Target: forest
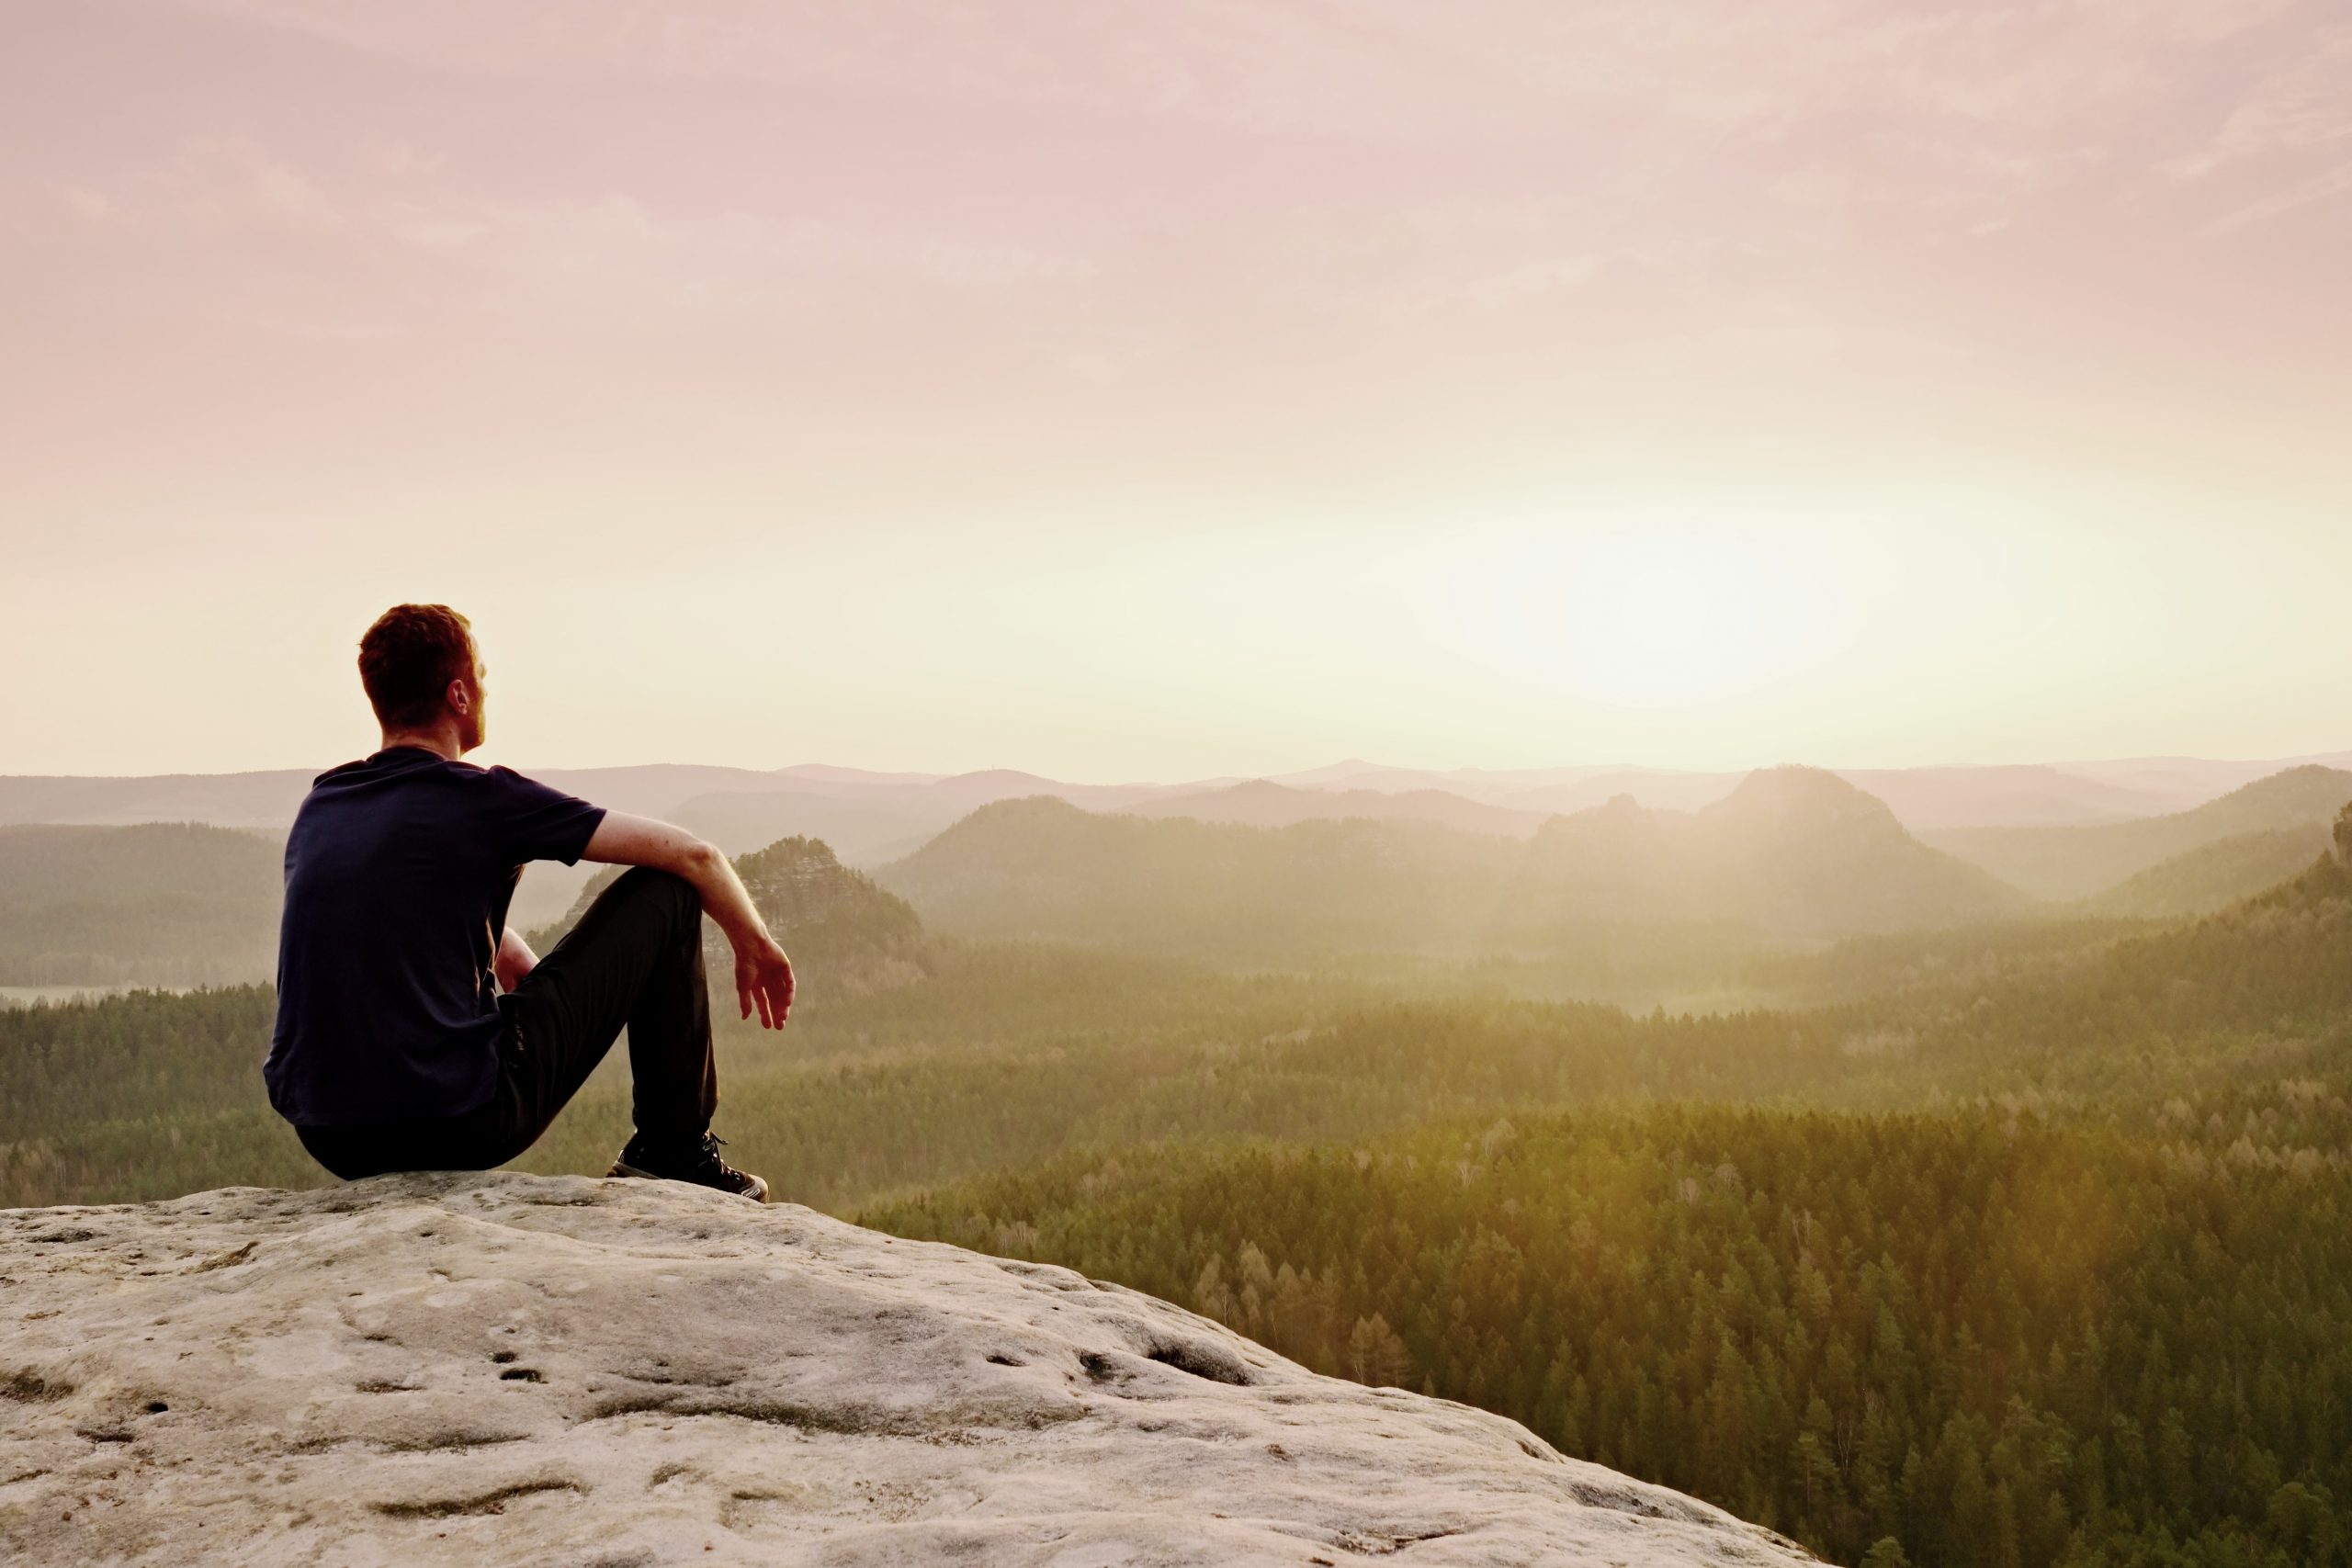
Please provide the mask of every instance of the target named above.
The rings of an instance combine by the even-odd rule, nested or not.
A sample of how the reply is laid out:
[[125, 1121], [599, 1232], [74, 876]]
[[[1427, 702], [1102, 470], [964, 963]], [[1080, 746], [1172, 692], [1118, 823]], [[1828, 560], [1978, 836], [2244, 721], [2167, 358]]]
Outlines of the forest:
[[[1976, 1568], [2134, 1562], [2338, 1562], [2352, 1463], [2342, 1438], [2352, 1378], [2343, 1290], [2352, 1260], [2346, 1171], [2306, 1145], [2275, 1161], [2183, 1126], [2171, 1137], [2136, 1137], [1985, 1105], [1947, 1112], [1847, 1113], [1680, 1104], [1422, 1125], [1401, 1136], [1295, 1147], [1120, 1146], [874, 1207], [863, 1218], [888, 1230], [1059, 1263], [1169, 1297], [1325, 1372], [1442, 1393], [1517, 1417], [1564, 1450], [1710, 1498], [1844, 1562], [1912, 1562]], [[2256, 1118], [2302, 1118], [2311, 1092], [2288, 1089]]]
[[273, 971], [281, 887], [282, 840], [264, 833], [186, 822], [109, 827], [0, 824], [0, 986], [114, 985], [181, 986], [226, 983], [266, 976]]
[[[1066, 1264], [1207, 1313], [1317, 1370], [1476, 1403], [1519, 1418], [1564, 1450], [1685, 1489], [1793, 1536], [1836, 1563], [1973, 1568], [2343, 1563], [2352, 1531], [2352, 874], [2330, 861], [2212, 917], [2172, 923], [2086, 917], [1873, 934], [1799, 952], [1771, 945], [1737, 958], [1736, 1006], [1631, 1009], [1581, 1000], [1543, 953], [1451, 963], [1364, 953], [1250, 970], [1197, 955], [944, 934], [813, 840], [795, 840], [740, 863], [809, 971], [805, 1002], [780, 1037], [721, 1018], [721, 1134], [781, 1197], [899, 1233]], [[130, 994], [0, 1014], [0, 1204], [121, 1201], [235, 1183], [324, 1182], [258, 1092], [274, 995], [249, 986]], [[627, 1132], [625, 1060], [617, 1050], [523, 1168], [600, 1172]]]

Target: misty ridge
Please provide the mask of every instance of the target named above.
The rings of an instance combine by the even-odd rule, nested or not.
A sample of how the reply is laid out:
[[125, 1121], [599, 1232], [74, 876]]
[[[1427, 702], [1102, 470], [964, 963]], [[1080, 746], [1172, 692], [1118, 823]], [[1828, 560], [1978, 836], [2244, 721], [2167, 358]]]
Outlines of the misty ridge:
[[[2208, 914], [2289, 877], [2322, 854], [2352, 773], [2316, 761], [2281, 767], [2180, 761], [2091, 767], [1927, 769], [1845, 773], [1792, 766], [1737, 774], [1657, 773], [1622, 768], [1437, 774], [1345, 763], [1292, 777], [1171, 785], [1070, 784], [1010, 771], [938, 777], [810, 766], [768, 774], [678, 765], [548, 772], [550, 783], [687, 826], [786, 889], [784, 861], [812, 889], [846, 878], [904, 900], [905, 920], [943, 935], [1133, 947], [1259, 968], [1378, 953], [1433, 962], [1553, 962], [1545, 993], [1636, 1002], [1734, 987], [1762, 955], [1810, 953], [1839, 940], [2034, 921], [2149, 920]], [[126, 779], [0, 779], [0, 987], [207, 986], [270, 977], [283, 826], [309, 775], [273, 773]], [[513, 911], [518, 928], [557, 937], [594, 890], [592, 867], [545, 863], [526, 874]], [[829, 942], [814, 894], [788, 905], [790, 926]]]

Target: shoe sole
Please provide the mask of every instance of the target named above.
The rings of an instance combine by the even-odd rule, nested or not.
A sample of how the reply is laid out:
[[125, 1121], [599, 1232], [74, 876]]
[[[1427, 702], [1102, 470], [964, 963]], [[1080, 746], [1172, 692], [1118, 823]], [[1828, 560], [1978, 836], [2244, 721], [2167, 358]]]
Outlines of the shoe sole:
[[745, 1173], [753, 1185], [752, 1190], [729, 1194], [726, 1189], [710, 1187], [701, 1183], [690, 1182], [637, 1168], [616, 1161], [608, 1172], [608, 1177], [620, 1177], [662, 1180], [678, 1180], [682, 1183], [747, 1199], [752, 1201], [763, 1203], [767, 1201], [768, 1187], [764, 1179], [755, 1175]]

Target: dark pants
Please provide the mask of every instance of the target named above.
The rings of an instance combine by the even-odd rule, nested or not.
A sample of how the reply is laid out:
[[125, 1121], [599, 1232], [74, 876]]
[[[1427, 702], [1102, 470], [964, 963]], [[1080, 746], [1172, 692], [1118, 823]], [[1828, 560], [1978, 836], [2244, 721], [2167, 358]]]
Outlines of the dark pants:
[[699, 1140], [716, 1107], [717, 1090], [698, 895], [689, 883], [668, 873], [638, 866], [626, 872], [592, 903], [578, 923], [498, 1005], [506, 1025], [497, 1039], [497, 1079], [488, 1102], [456, 1117], [297, 1128], [304, 1146], [328, 1169], [348, 1180], [395, 1170], [490, 1168], [528, 1149], [582, 1085], [626, 1024], [628, 1032], [635, 1125], [645, 1141], [660, 1145]]

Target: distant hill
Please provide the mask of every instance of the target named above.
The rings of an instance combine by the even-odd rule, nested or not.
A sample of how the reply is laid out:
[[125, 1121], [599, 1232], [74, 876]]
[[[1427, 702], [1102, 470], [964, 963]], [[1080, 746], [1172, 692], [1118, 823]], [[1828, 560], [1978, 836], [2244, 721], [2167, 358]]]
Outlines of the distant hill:
[[1524, 908], [1566, 919], [1624, 918], [1730, 920], [1794, 934], [1838, 936], [1963, 924], [2027, 912], [2029, 899], [1985, 873], [1929, 847], [1910, 834], [1883, 803], [1826, 771], [1789, 766], [1753, 773], [1722, 800], [1693, 813], [1648, 811], [1624, 797], [1592, 811], [1553, 819], [1533, 839], [1520, 888]]
[[229, 984], [273, 977], [282, 891], [283, 839], [258, 832], [189, 823], [119, 826], [0, 826], [0, 985]]
[[[1902, 824], [1915, 831], [1981, 825], [2022, 826], [2087, 825], [2155, 816], [2209, 797], [2182, 792], [2184, 781], [2091, 778], [2052, 764], [1831, 770], [1839, 777], [1883, 801]], [[1468, 769], [1435, 773], [1353, 763], [1276, 781], [1317, 788], [1389, 793], [1433, 788], [1507, 808], [1560, 814], [1587, 810], [1623, 795], [1647, 808], [1694, 811], [1724, 799], [1747, 774], [1743, 772], [1690, 772], [1621, 767], [1508, 773]]]
[[[2027, 964], [2011, 979], [1984, 984], [1964, 1007], [1948, 1010], [1919, 1046], [1922, 1052], [2013, 1064], [2036, 1062], [2051, 1085], [2097, 1092], [2134, 1055], [2143, 1068], [2172, 1072], [2195, 1060], [2240, 1064], [2236, 1071], [2291, 1072], [2299, 1061], [2320, 1065], [2342, 1059], [2340, 1027], [2352, 1011], [2352, 871], [2332, 858], [2312, 863], [2290, 880], [2199, 920], [2130, 938], [2058, 964]], [[2218, 1065], [2216, 1081], [2228, 1082], [2232, 1072]]]
[[2176, 796], [2116, 782], [2080, 776], [2049, 765], [1838, 770], [1839, 777], [1884, 801], [1899, 820], [1915, 832], [1969, 826], [2083, 826], [2140, 818], [2178, 808]]
[[[2091, 827], [1966, 829], [1926, 834], [1927, 840], [2039, 897], [2055, 900], [2090, 899], [2180, 856], [2241, 836], [2325, 829], [2352, 795], [2352, 773], [2309, 763], [2275, 773], [2193, 809], [2164, 817]], [[2178, 888], [2220, 874], [2228, 855], [2190, 868], [2167, 880]], [[2245, 846], [2237, 863], [2249, 866], [2264, 864], [2259, 848]]]
[[[794, 958], [803, 997], [887, 989], [922, 977], [932, 966], [935, 956], [920, 918], [904, 900], [878, 887], [870, 877], [842, 865], [827, 845], [812, 839], [791, 836], [732, 861], [756, 908]], [[732, 950], [714, 922], [705, 920], [705, 954], [714, 1006], [723, 1010], [732, 1005]], [[612, 866], [594, 876], [561, 920], [526, 938], [542, 957], [573, 927], [591, 904], [626, 868]]]
[[2352, 768], [2352, 753], [2325, 753], [2265, 761], [2219, 760], [2181, 757], [2156, 757], [2056, 763], [2067, 774], [2119, 785], [2165, 804], [2141, 816], [2172, 815], [2217, 799], [2234, 790], [2299, 766], [2316, 765], [2338, 769]]
[[1049, 796], [985, 806], [876, 877], [941, 927], [965, 934], [1280, 954], [1305, 949], [1359, 951], [1427, 945], [1487, 928], [1522, 846], [1510, 840], [1412, 821], [1309, 820], [1281, 828], [1091, 813]]
[[0, 775], [0, 824], [127, 825], [142, 823], [193, 822], [221, 826], [286, 829], [316, 774], [333, 763], [315, 768], [264, 771], [222, 774], [170, 774], [131, 777]]
[[1264, 827], [1286, 826], [1304, 821], [1356, 818], [1394, 821], [1419, 821], [1471, 831], [1519, 837], [1530, 836], [1547, 819], [1547, 813], [1491, 806], [1443, 790], [1299, 789], [1261, 779], [1211, 791], [1153, 800], [1129, 808], [1135, 815], [1152, 818], [1180, 818]]
[[1437, 789], [1490, 802], [1507, 793], [1563, 785], [1605, 774], [1623, 772], [1632, 765], [1620, 763], [1534, 769], [1500, 770], [1471, 767], [1439, 770], [1404, 769], [1358, 759], [1347, 759], [1334, 764], [1269, 776], [1269, 782], [1295, 788], [1339, 790], [1363, 789], [1390, 793], [1417, 789]]
[[974, 934], [1271, 953], [1558, 943], [1573, 927], [1740, 923], [1792, 936], [1823, 936], [1961, 923], [2023, 912], [2024, 896], [1914, 840], [1881, 804], [1827, 773], [1791, 768], [1755, 774], [1716, 806], [1694, 814], [1647, 811], [1629, 799], [1546, 822], [1528, 842], [1415, 820], [1307, 820], [1279, 827], [1089, 813], [1047, 798], [1000, 803], [975, 813], [876, 876], [943, 928]]
[[1513, 808], [1569, 815], [1592, 809], [1623, 797], [1649, 809], [1692, 811], [1724, 799], [1745, 775], [1740, 773], [1686, 773], [1643, 769], [1617, 769], [1573, 780], [1508, 791], [1490, 798]]
[[2084, 902], [2084, 912], [2098, 916], [2134, 919], [2177, 919], [2211, 913], [2285, 882], [2308, 869], [2329, 847], [2329, 829], [2316, 823], [2240, 834], [2189, 850], [2132, 876]]
[[707, 838], [732, 855], [791, 836], [821, 838], [846, 864], [869, 866], [901, 857], [969, 812], [999, 800], [1046, 795], [1095, 810], [1143, 809], [1165, 795], [1204, 798], [1202, 786], [1071, 784], [1007, 769], [933, 778], [848, 774], [846, 770], [791, 770], [789, 788], [731, 788], [695, 795], [655, 814]]

